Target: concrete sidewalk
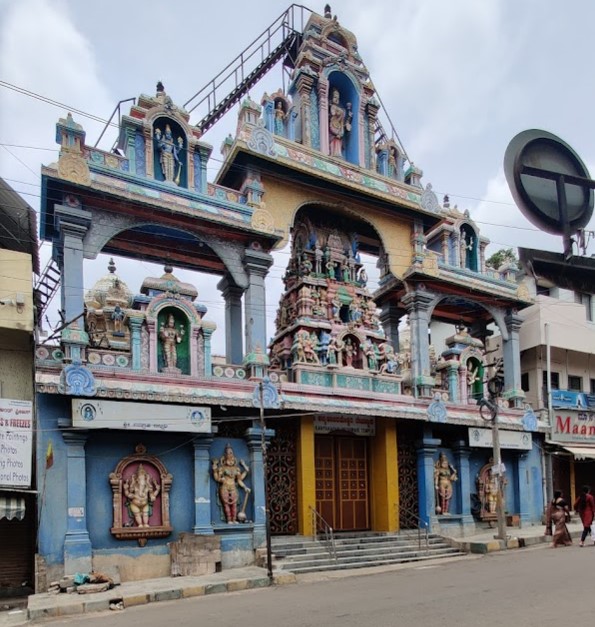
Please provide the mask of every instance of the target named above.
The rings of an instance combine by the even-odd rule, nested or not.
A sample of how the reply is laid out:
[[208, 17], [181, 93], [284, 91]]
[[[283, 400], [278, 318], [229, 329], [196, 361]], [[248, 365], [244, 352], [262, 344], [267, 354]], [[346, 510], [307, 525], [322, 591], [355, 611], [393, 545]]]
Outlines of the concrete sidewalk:
[[[202, 596], [209, 594], [237, 591], [266, 587], [271, 585], [265, 569], [256, 567], [246, 567], [198, 577], [171, 577], [123, 583], [106, 592], [90, 594], [64, 593], [54, 594], [42, 593], [29, 596], [27, 609], [0, 612], [0, 627], [20, 624], [45, 618], [70, 616], [108, 610], [112, 607], [120, 609], [154, 602]], [[534, 526], [520, 529], [507, 527], [508, 541], [495, 540], [496, 529], [461, 539], [449, 538], [450, 543], [469, 553], [484, 554], [493, 552], [547, 544], [552, 540], [544, 535], [544, 526]], [[381, 571], [418, 567], [421, 562], [410, 562], [393, 566], [340, 571], [340, 577], [368, 575]], [[282, 585], [308, 580], [307, 576], [296, 576], [290, 572], [274, 571], [273, 585]], [[568, 525], [576, 547], [582, 530], [580, 522], [573, 522]], [[332, 578], [334, 571], [316, 575], [319, 578]], [[431, 560], [437, 565], [452, 560], [446, 559]], [[586, 544], [593, 545], [589, 537]]]
[[[465, 552], [484, 554], [493, 552], [527, 547], [551, 543], [551, 537], [544, 535], [545, 529], [544, 525], [520, 528], [507, 527], [507, 541], [495, 539], [497, 532], [496, 527], [481, 533], [463, 538], [448, 538], [449, 542], [454, 546]], [[567, 525], [574, 542], [578, 545], [583, 528], [578, 516], [573, 514], [573, 521]], [[590, 536], [586, 541], [587, 546], [594, 544]]]

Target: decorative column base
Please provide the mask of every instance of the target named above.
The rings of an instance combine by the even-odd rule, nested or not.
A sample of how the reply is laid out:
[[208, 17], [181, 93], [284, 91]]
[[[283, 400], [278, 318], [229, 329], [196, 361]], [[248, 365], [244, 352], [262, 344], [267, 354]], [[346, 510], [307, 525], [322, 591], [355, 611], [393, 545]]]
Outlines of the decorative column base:
[[92, 563], [92, 546], [88, 532], [81, 531], [79, 532], [67, 532], [65, 536], [64, 545], [64, 575], [74, 575], [76, 572], [89, 573], [93, 570]]

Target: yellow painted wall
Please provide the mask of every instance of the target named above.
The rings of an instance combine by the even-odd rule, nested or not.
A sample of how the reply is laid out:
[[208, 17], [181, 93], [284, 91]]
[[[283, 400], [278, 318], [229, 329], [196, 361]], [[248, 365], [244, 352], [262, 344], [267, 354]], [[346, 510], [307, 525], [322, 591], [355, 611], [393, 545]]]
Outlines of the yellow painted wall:
[[0, 329], [0, 396], [4, 398], [27, 400], [33, 400], [33, 354], [32, 335]]
[[312, 515], [309, 507], [315, 508], [316, 503], [315, 480], [314, 435], [314, 420], [311, 416], [301, 418], [299, 431], [298, 448], [297, 473], [298, 487], [298, 530], [301, 535], [313, 535], [312, 522]]
[[[0, 249], [0, 328], [19, 330], [33, 332], [32, 262], [29, 254]], [[24, 302], [22, 306], [15, 304], [20, 294]]]
[[398, 529], [397, 505], [399, 496], [398, 486], [397, 440], [396, 421], [377, 417], [376, 422], [376, 436], [370, 440], [371, 446], [370, 488], [371, 504], [371, 522], [373, 531], [394, 531]]
[[412, 258], [412, 223], [405, 218], [384, 213], [372, 204], [364, 204], [353, 202], [348, 203], [325, 191], [323, 187], [318, 188], [302, 187], [292, 182], [269, 177], [263, 174], [262, 181], [266, 191], [264, 197], [267, 212], [271, 213], [275, 229], [283, 231], [283, 240], [276, 247], [281, 248], [287, 244], [296, 212], [300, 207], [310, 204], [317, 204], [335, 208], [354, 218], [366, 221], [374, 227], [389, 257], [390, 270], [397, 278], [401, 278], [406, 270], [410, 267]]

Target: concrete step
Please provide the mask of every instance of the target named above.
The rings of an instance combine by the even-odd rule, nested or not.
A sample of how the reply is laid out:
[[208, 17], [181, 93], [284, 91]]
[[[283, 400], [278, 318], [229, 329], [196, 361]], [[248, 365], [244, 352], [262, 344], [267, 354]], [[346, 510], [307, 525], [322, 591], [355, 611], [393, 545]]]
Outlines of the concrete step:
[[[336, 552], [342, 554], [348, 554], [369, 552], [371, 554], [386, 552], [415, 549], [420, 549], [417, 539], [415, 542], [407, 541], [389, 541], [382, 543], [368, 543], [348, 544], [336, 543]], [[277, 558], [290, 558], [296, 556], [315, 555], [322, 552], [327, 552], [327, 546], [325, 542], [319, 542], [306, 545], [293, 547], [274, 547], [273, 552]], [[428, 542], [428, 547], [432, 548], [449, 547], [450, 545], [438, 539], [434, 539]], [[425, 548], [425, 544], [422, 540], [422, 548]]]
[[315, 561], [287, 563], [282, 565], [281, 570], [289, 571], [295, 574], [353, 569], [405, 563], [416, 561], [424, 561], [458, 556], [466, 554], [456, 549], [449, 548], [444, 550], [432, 551], [419, 551], [407, 552], [397, 556], [388, 555], [381, 558], [353, 560], [339, 560], [335, 561], [330, 559]]

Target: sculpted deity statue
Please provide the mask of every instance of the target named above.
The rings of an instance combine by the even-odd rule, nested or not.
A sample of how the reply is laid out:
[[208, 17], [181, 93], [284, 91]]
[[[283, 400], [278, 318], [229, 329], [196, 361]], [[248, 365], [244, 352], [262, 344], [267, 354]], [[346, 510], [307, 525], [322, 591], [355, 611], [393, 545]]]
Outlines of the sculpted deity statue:
[[283, 108], [283, 104], [281, 100], [277, 100], [275, 106], [274, 131], [275, 134], [283, 136], [285, 135], [285, 124], [286, 114]]
[[124, 494], [129, 512], [137, 527], [149, 527], [149, 519], [152, 513], [152, 507], [160, 491], [161, 487], [159, 483], [146, 471], [141, 463], [133, 474], [124, 482], [123, 487]]
[[440, 453], [439, 458], [434, 467], [434, 484], [436, 495], [436, 513], [444, 515], [449, 513], [448, 509], [453, 492], [453, 483], [458, 480], [457, 472], [455, 468], [449, 463], [448, 459], [444, 453]]
[[113, 323], [114, 328], [113, 335], [118, 336], [124, 336], [123, 327], [123, 323], [126, 316], [120, 305], [116, 304], [113, 312], [111, 316]]
[[185, 328], [181, 325], [179, 330], [176, 328], [175, 319], [172, 313], [168, 317], [167, 325], [162, 324], [159, 332], [159, 336], [162, 343], [163, 352], [166, 368], [176, 368], [177, 362], [177, 344], [181, 343], [185, 333]]
[[353, 367], [353, 361], [355, 354], [355, 347], [350, 337], [348, 337], [344, 343], [343, 349], [344, 365], [347, 367]]
[[172, 182], [179, 186], [182, 165], [180, 158], [180, 154], [183, 147], [183, 141], [182, 136], [178, 138], [177, 142], [174, 140], [171, 128], [167, 123], [164, 134], [159, 128], [155, 128], [155, 144], [159, 154], [159, 158], [162, 171], [164, 177], [167, 182]]
[[[233, 449], [229, 443], [224, 448], [224, 453], [219, 460], [215, 459], [212, 460], [212, 466], [213, 478], [219, 485], [218, 493], [227, 524], [234, 524], [240, 522], [245, 522], [246, 518], [245, 511], [249, 494], [252, 491], [245, 485], [244, 480], [249, 472], [249, 468], [243, 460], [236, 460]], [[239, 492], [238, 487], [244, 491], [244, 501], [241, 509], [238, 513]]]
[[329, 152], [331, 156], [342, 156], [343, 141], [345, 133], [351, 131], [351, 123], [353, 115], [351, 108], [351, 103], [347, 103], [347, 110], [340, 105], [340, 92], [336, 89], [332, 89], [331, 103], [329, 107]]

